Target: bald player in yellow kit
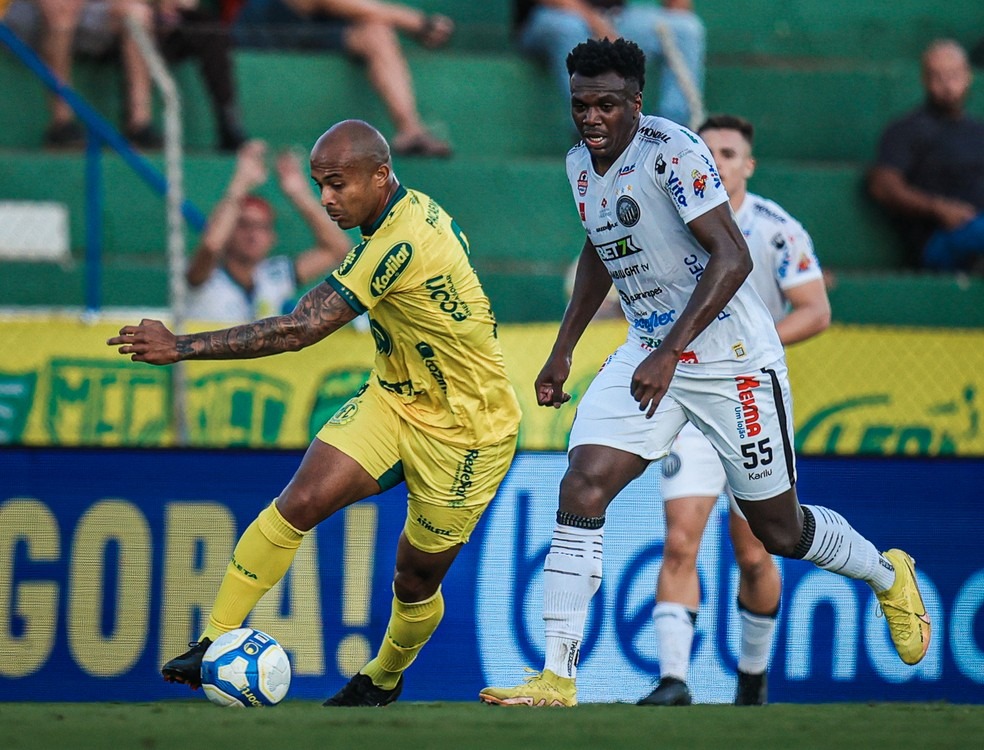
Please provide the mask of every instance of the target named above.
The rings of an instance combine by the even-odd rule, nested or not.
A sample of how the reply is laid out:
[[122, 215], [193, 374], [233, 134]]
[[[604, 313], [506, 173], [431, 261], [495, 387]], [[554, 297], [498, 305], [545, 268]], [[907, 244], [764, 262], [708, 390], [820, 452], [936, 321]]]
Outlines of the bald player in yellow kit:
[[296, 350], [314, 344], [366, 311], [377, 349], [370, 381], [321, 428], [290, 483], [241, 536], [212, 608], [207, 627], [188, 652], [168, 661], [161, 669], [165, 679], [198, 687], [203, 653], [220, 634], [239, 627], [259, 599], [286, 573], [305, 533], [339, 509], [405, 481], [408, 492], [407, 518], [398, 543], [392, 613], [384, 640], [377, 654], [325, 706], [383, 706], [399, 698], [404, 673], [440, 623], [444, 608], [440, 583], [506, 474], [515, 450], [521, 411], [505, 370], [490, 304], [468, 260], [468, 243], [460, 228], [432, 198], [401, 186], [393, 171], [388, 144], [376, 130], [364, 122], [350, 120], [336, 124], [318, 139], [311, 153], [311, 173], [329, 217], [344, 229], [360, 227], [363, 239], [328, 278], [302, 298], [292, 313], [218, 331], [176, 336], [156, 320], [122, 328], [109, 342], [134, 360], [163, 365], [189, 359], [245, 359]]

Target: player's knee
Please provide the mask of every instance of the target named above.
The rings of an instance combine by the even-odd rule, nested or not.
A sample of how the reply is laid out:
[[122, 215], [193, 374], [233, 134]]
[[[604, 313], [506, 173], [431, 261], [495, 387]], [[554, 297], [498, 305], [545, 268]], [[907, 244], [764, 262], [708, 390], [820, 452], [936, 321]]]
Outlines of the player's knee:
[[562, 479], [560, 486], [560, 510], [589, 518], [603, 516], [607, 507], [608, 500], [604, 486], [600, 478], [579, 470], [569, 469]]
[[401, 601], [407, 603], [419, 602], [427, 599], [435, 593], [440, 583], [440, 578], [434, 575], [430, 575], [427, 570], [415, 569], [398, 569], [394, 576], [393, 590], [396, 597]]
[[324, 517], [323, 511], [317, 497], [312, 493], [301, 487], [289, 485], [277, 499], [277, 509], [286, 520], [297, 529], [308, 530], [317, 525]]
[[731, 533], [736, 562], [743, 574], [754, 575], [759, 573], [770, 566], [774, 567], [774, 563], [770, 554], [759, 539], [752, 534], [744, 533]]
[[688, 530], [670, 527], [667, 532], [666, 538], [664, 542], [663, 561], [663, 566], [682, 571], [695, 567], [697, 550], [700, 540], [700, 535], [694, 536]]
[[761, 530], [755, 529], [756, 533], [768, 554], [786, 557], [792, 557], [799, 541], [800, 535], [798, 530], [775, 526], [771, 526]]
[[735, 550], [736, 561], [742, 576], [752, 582], [763, 579], [776, 569], [772, 557], [764, 547], [758, 546], [755, 550]]

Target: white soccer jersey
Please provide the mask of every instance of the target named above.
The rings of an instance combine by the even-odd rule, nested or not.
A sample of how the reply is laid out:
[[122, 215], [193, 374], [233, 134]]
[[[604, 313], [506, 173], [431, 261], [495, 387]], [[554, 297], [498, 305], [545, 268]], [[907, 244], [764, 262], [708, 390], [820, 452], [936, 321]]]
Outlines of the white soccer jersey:
[[811, 239], [805, 229], [777, 203], [748, 192], [737, 212], [736, 218], [749, 246], [754, 265], [748, 280], [765, 303], [775, 322], [782, 320], [789, 312], [784, 292], [803, 283], [822, 278], [822, 272]]
[[242, 287], [222, 268], [217, 268], [203, 284], [189, 291], [185, 314], [189, 318], [210, 321], [234, 323], [246, 323], [266, 317], [283, 314], [292, 302], [296, 291], [296, 279], [293, 259], [286, 256], [272, 256], [259, 263], [254, 272], [254, 288], [251, 295]]
[[[697, 135], [668, 119], [645, 115], [633, 140], [604, 176], [595, 173], [588, 149], [581, 143], [567, 154], [567, 170], [578, 212], [587, 234], [616, 285], [629, 326], [628, 340], [647, 349], [656, 349], [686, 305], [710, 257], [686, 227], [686, 223], [729, 200], [709, 151]], [[783, 358], [783, 351], [767, 308], [746, 281], [718, 317], [694, 341], [681, 358], [680, 367], [708, 375], [731, 375], [750, 371]]]

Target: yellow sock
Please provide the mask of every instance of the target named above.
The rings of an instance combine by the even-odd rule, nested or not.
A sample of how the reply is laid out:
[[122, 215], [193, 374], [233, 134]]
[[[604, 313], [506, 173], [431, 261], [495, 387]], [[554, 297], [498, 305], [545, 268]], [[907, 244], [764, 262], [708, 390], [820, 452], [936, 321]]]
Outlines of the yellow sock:
[[388, 690], [394, 689], [402, 674], [412, 663], [421, 649], [438, 627], [444, 613], [444, 602], [440, 587], [435, 594], [424, 601], [413, 603], [404, 603], [394, 596], [391, 616], [383, 642], [376, 656], [360, 671], [368, 676], [376, 686]]
[[207, 626], [200, 637], [214, 640], [222, 634], [239, 627], [262, 596], [282, 578], [288, 569], [305, 534], [286, 521], [277, 509], [275, 503], [270, 503], [243, 533], [236, 546], [210, 613]]

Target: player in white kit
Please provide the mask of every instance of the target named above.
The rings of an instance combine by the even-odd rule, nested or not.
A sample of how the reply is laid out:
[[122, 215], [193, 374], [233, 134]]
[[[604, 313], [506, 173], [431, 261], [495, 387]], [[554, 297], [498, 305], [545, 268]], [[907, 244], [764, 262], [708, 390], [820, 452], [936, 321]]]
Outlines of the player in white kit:
[[755, 534], [770, 553], [810, 561], [825, 569], [868, 582], [876, 592], [902, 661], [915, 664], [927, 653], [931, 627], [917, 586], [912, 558], [898, 549], [882, 554], [832, 509], [801, 505], [797, 501], [789, 394], [783, 350], [767, 308], [745, 279], [753, 264], [709, 151], [697, 135], [667, 119], [641, 115], [646, 58], [636, 44], [620, 39], [583, 42], [569, 54], [572, 117], [583, 140], [568, 153], [567, 170], [577, 208], [587, 234], [574, 286], [554, 347], [535, 384], [540, 405], [559, 407], [571, 398], [564, 390], [575, 346], [614, 281], [629, 325], [628, 339], [609, 359], [582, 398], [570, 436], [569, 466], [561, 483], [558, 514], [543, 577], [546, 648], [545, 668], [516, 687], [482, 689], [480, 700], [499, 705], [573, 706], [577, 703], [575, 678], [589, 602], [600, 586], [605, 513], [612, 500], [654, 460], [664, 457], [687, 420], [698, 426], [722, 457], [729, 485]]
[[[752, 152], [754, 130], [751, 122], [724, 114], [707, 120], [698, 131], [712, 155], [754, 262], [747, 280], [766, 304], [783, 345], [801, 341], [824, 331], [830, 322], [830, 308], [821, 270], [809, 236], [800, 224], [775, 203], [747, 191], [747, 182], [756, 168]], [[692, 699], [686, 682], [700, 597], [700, 585], [696, 564], [701, 537], [719, 495], [728, 488], [723, 463], [709, 440], [689, 422], [676, 438], [671, 453], [662, 461], [664, 508], [667, 527], [653, 613], [661, 682], [638, 704], [664, 706], [689, 705]], [[752, 532], [732, 499], [728, 526], [740, 572], [737, 600], [741, 625], [736, 705], [757, 705], [767, 702], [767, 671], [781, 595], [781, 578], [772, 557]]]

